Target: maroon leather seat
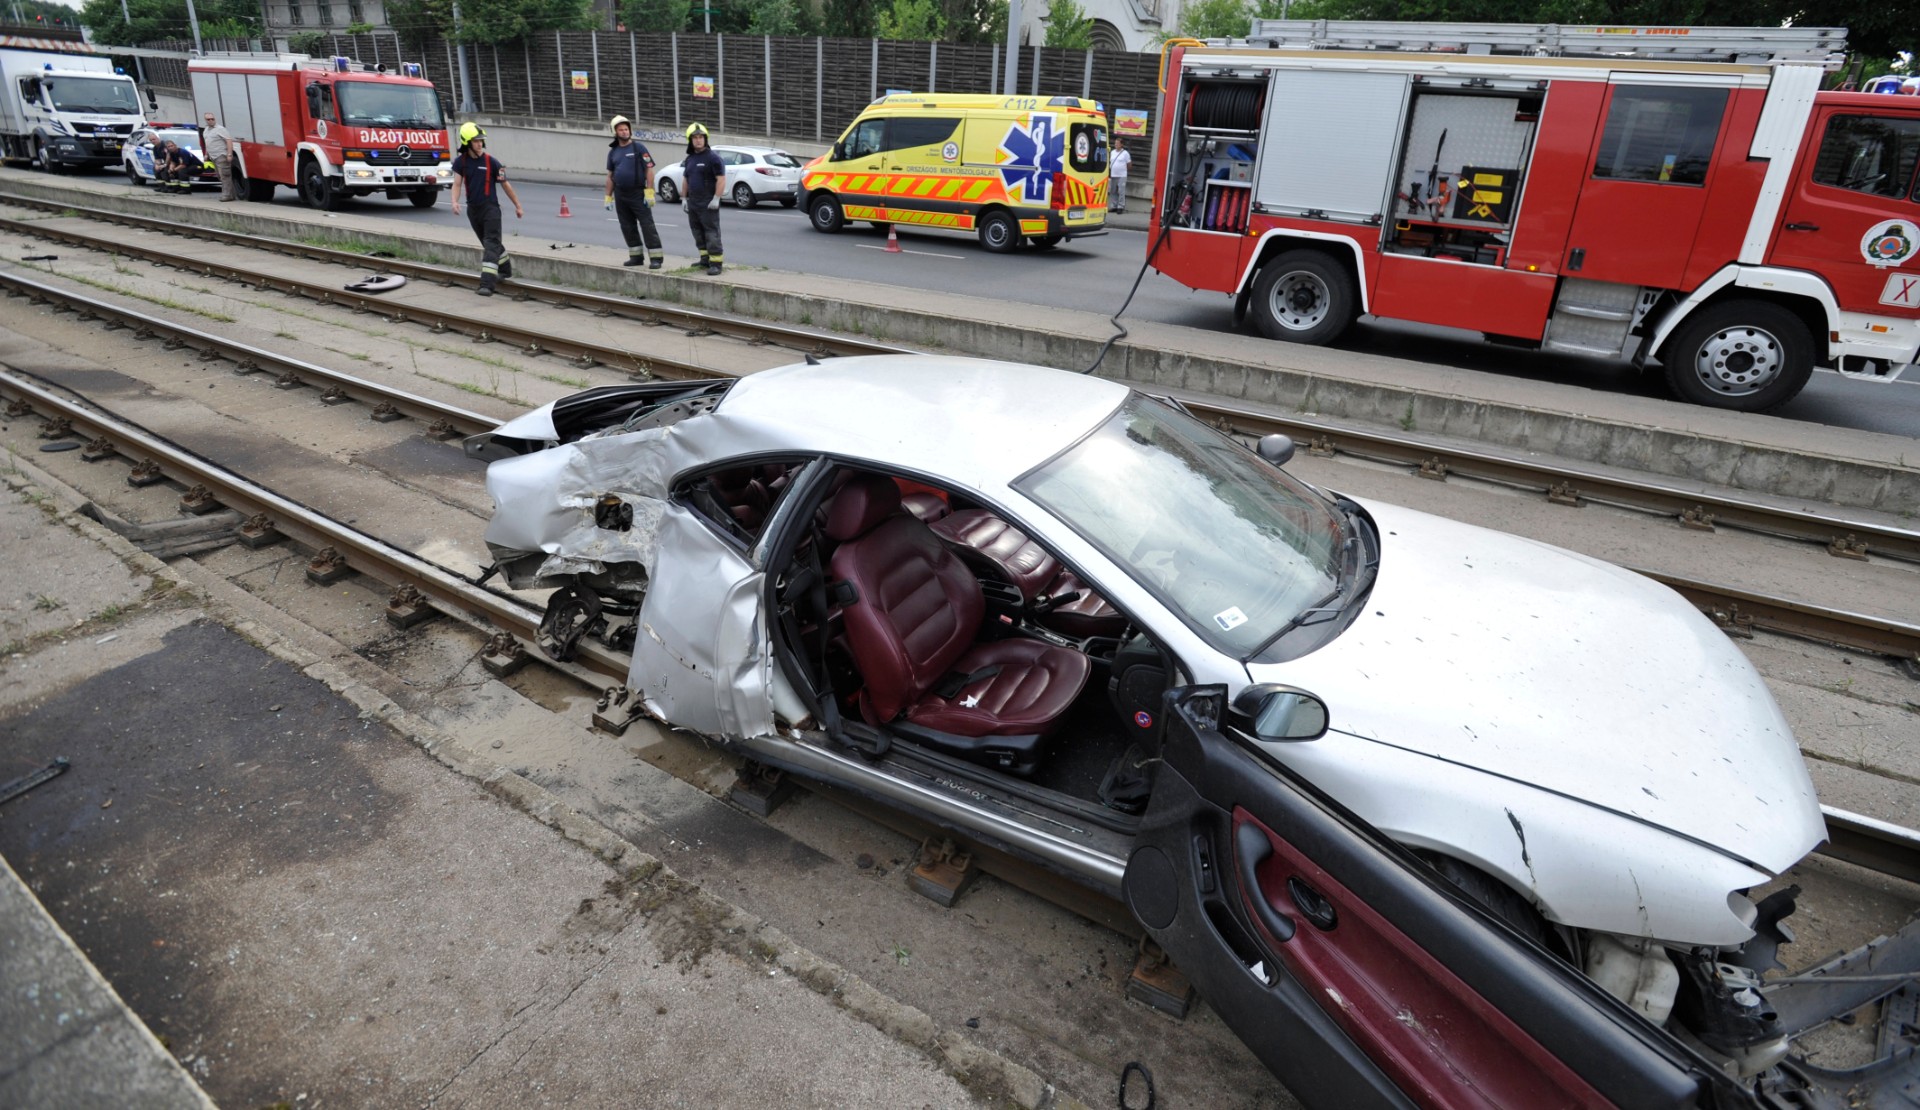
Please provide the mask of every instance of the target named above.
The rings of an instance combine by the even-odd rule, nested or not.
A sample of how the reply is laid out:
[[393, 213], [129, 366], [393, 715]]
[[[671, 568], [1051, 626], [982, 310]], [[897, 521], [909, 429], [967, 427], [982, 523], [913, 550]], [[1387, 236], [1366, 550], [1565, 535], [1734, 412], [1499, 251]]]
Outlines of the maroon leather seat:
[[899, 487], [885, 478], [861, 474], [839, 491], [828, 508], [825, 531], [839, 543], [830, 560], [834, 579], [851, 585], [853, 597], [841, 610], [847, 645], [865, 682], [860, 707], [871, 724], [889, 724], [912, 738], [968, 758], [1025, 774], [1036, 763], [1041, 739], [1054, 728], [1087, 682], [1091, 667], [1084, 654], [1027, 638], [976, 643], [985, 609], [978, 578], [924, 523], [902, 510]]
[[1015, 527], [985, 509], [963, 509], [931, 523], [932, 530], [968, 558], [998, 571], [998, 575], [1019, 588], [1028, 605], [1042, 597], [1057, 598], [1075, 592], [1080, 596], [1040, 616], [1040, 623], [1068, 635], [1078, 637], [1123, 635], [1127, 623], [1123, 615], [1039, 545]]

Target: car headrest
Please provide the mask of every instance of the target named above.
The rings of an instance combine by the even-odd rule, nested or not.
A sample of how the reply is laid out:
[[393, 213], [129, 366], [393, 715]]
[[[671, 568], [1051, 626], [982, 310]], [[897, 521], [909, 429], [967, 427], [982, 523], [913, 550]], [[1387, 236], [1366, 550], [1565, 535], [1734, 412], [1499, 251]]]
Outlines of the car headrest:
[[825, 530], [828, 537], [840, 543], [865, 534], [898, 511], [901, 503], [899, 487], [891, 480], [877, 475], [860, 475], [849, 481], [834, 497], [828, 511]]

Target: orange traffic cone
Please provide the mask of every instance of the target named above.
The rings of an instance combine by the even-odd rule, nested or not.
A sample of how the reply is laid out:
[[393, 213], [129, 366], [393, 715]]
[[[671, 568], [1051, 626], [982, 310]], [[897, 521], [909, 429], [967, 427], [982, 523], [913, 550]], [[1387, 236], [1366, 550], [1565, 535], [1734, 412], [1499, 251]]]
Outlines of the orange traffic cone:
[[885, 251], [891, 253], [901, 253], [902, 251], [897, 238], [897, 232], [893, 225], [889, 224], [888, 233], [888, 239]]
[[566, 197], [563, 193], [560, 198], [560, 203], [559, 218], [571, 218], [572, 214]]

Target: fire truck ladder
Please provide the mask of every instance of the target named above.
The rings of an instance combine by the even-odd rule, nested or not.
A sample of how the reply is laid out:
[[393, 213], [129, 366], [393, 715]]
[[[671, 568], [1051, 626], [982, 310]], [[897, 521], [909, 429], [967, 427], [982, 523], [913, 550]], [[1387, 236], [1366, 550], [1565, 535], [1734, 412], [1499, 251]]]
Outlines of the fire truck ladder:
[[1767, 27], [1620, 26], [1438, 22], [1413, 22], [1255, 19], [1246, 41], [1274, 49], [1395, 51], [1463, 54], [1630, 58], [1763, 64], [1791, 61], [1819, 61], [1837, 69], [1846, 49], [1846, 28]]

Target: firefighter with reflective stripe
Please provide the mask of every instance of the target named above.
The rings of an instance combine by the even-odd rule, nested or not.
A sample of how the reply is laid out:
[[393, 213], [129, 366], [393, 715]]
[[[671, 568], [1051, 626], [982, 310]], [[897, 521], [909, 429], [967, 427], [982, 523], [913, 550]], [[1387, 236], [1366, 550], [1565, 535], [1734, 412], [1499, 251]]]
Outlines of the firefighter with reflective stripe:
[[[633, 139], [631, 122], [625, 116], [616, 116], [609, 122], [615, 139], [608, 144], [606, 192], [607, 205], [615, 211], [629, 254], [625, 266], [648, 265], [650, 269], [661, 269], [664, 258], [661, 241], [653, 219], [655, 165], [647, 146]], [[641, 250], [644, 235], [645, 253]]]
[[723, 256], [719, 225], [719, 193], [724, 184], [725, 164], [709, 147], [707, 128], [695, 122], [687, 128], [687, 156], [682, 165], [685, 205], [694, 242], [709, 275], [719, 275], [722, 271]]
[[477, 125], [469, 121], [460, 127], [458, 153], [453, 165], [452, 211], [459, 215], [463, 194], [467, 197], [469, 221], [483, 248], [479, 295], [492, 296], [498, 281], [510, 278], [512, 271], [501, 237], [502, 212], [497, 193], [503, 190], [514, 207], [516, 218], [523, 218], [523, 208], [512, 185], [506, 178], [505, 167], [485, 151], [485, 132]]

